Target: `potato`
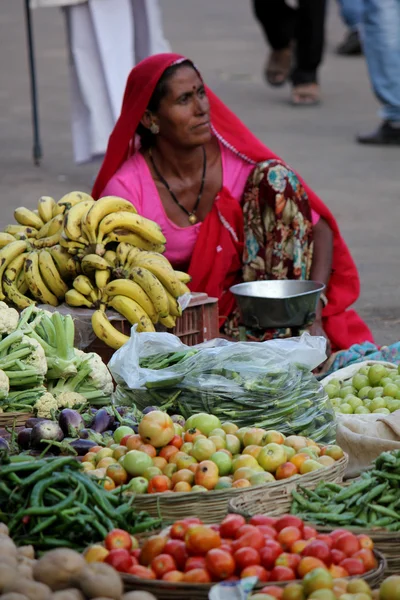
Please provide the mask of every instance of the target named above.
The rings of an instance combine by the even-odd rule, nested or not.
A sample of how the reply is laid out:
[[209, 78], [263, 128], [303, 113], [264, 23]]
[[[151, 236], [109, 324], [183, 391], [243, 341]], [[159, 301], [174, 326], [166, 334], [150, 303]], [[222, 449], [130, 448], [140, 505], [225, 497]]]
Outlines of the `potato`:
[[86, 564], [84, 558], [78, 553], [72, 550], [63, 548], [59, 548], [48, 552], [36, 562], [33, 569], [34, 577], [36, 580], [46, 584], [54, 591], [70, 588], [74, 580], [79, 580], [79, 574]]
[[103, 597], [115, 600], [120, 600], [123, 590], [123, 586], [122, 581], [118, 573], [109, 565], [105, 563], [98, 563], [94, 562], [86, 565], [82, 571], [78, 580], [80, 588], [86, 596], [90, 599], [98, 597]]
[[33, 570], [32, 566], [25, 564], [19, 564], [17, 568], [18, 575], [25, 579], [33, 580]]
[[21, 594], [25, 596], [30, 600], [50, 600], [51, 592], [50, 588], [46, 585], [35, 581], [31, 581], [26, 579], [20, 579], [14, 581], [8, 585], [4, 587], [4, 592], [16, 592]]
[[11, 568], [8, 564], [4, 564], [2, 561], [0, 564], [0, 594], [6, 586], [12, 583], [17, 576], [17, 573], [15, 569]]
[[35, 551], [33, 546], [32, 545], [28, 545], [26, 546], [21, 546], [17, 548], [17, 553], [18, 557], [23, 557], [31, 559], [35, 559]]
[[17, 548], [12, 539], [7, 535], [3, 533], [0, 533], [0, 554], [1, 556], [9, 554], [11, 554], [15, 556], [17, 555]]
[[0, 534], [9, 535], [9, 530], [6, 524], [2, 523], [0, 523]]
[[51, 600], [84, 600], [84, 597], [81, 591], [75, 588], [70, 588], [63, 590], [52, 593]]
[[26, 596], [22, 594], [15, 592], [10, 592], [1, 596], [1, 600], [28, 600], [30, 599]]
[[0, 553], [0, 564], [3, 565], [7, 565], [8, 569], [16, 570], [18, 565], [17, 558], [17, 557], [11, 554], [9, 555], [1, 555]]
[[121, 600], [157, 600], [157, 598], [152, 594], [148, 592], [144, 591], [131, 591], [126, 593], [122, 596]]

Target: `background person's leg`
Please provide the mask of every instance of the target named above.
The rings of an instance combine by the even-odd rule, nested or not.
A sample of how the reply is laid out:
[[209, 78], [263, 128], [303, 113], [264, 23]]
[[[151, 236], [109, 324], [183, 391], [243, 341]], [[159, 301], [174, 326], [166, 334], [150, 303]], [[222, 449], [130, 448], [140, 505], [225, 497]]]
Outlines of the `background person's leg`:
[[338, 1], [343, 22], [347, 25], [349, 31], [346, 34], [344, 41], [338, 46], [337, 50], [338, 54], [346, 56], [362, 55], [362, 47], [360, 41], [359, 28], [362, 20], [363, 4], [363, 0], [338, 0]]
[[297, 64], [292, 76], [293, 85], [312, 83], [317, 83], [317, 71], [321, 63], [324, 49], [325, 33], [326, 0], [299, 0], [299, 8], [297, 12], [296, 38], [297, 44]]

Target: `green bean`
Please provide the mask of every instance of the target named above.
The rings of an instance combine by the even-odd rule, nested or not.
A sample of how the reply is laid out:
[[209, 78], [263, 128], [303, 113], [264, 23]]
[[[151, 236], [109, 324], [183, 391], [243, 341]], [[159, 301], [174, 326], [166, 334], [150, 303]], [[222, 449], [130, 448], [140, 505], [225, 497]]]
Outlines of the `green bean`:
[[20, 514], [20, 518], [32, 515], [36, 516], [40, 516], [47, 515], [53, 513], [58, 513], [72, 505], [75, 499], [76, 491], [72, 491], [68, 497], [56, 504], [51, 506], [32, 506], [26, 509], [22, 509], [16, 514]]
[[54, 516], [51, 516], [46, 519], [40, 520], [37, 524], [29, 533], [31, 535], [35, 535], [50, 527], [58, 518], [57, 515], [52, 515]]
[[63, 468], [65, 466], [69, 466], [76, 462], [76, 459], [73, 457], [62, 457], [60, 458], [51, 460], [46, 462], [43, 467], [40, 468], [23, 480], [22, 486], [25, 487], [30, 486], [42, 479], [51, 475], [56, 471]]
[[381, 513], [383, 515], [391, 517], [397, 520], [399, 520], [400, 516], [398, 512], [397, 514], [395, 511], [382, 506], [373, 504], [369, 504], [368, 506], [374, 511], [377, 513]]
[[376, 483], [377, 480], [369, 479], [362, 481], [355, 483], [357, 484], [352, 484], [346, 488], [343, 488], [341, 492], [337, 494], [335, 499], [338, 503], [352, 497], [353, 495], [369, 488]]
[[[49, 477], [38, 482], [34, 486], [31, 492], [30, 501], [31, 506], [38, 506], [42, 503], [44, 494], [47, 488], [53, 487], [53, 484], [63, 482], [70, 482], [71, 479], [68, 473], [60, 475], [56, 480], [54, 477]], [[54, 493], [54, 488], [52, 488], [52, 492]]]
[[2, 466], [0, 470], [0, 477], [4, 478], [3, 477], [10, 474], [10, 473], [14, 473], [24, 471], [37, 471], [38, 467], [38, 463], [42, 461], [31, 462], [33, 461], [26, 462], [12, 463], [6, 466]]
[[357, 502], [357, 506], [363, 503], [368, 504], [372, 500], [376, 498], [381, 495], [383, 491], [387, 488], [387, 482], [378, 485], [371, 490], [365, 494], [361, 496]]
[[105, 491], [94, 483], [85, 475], [79, 473], [75, 473], [74, 477], [83, 484], [92, 495], [95, 500], [99, 506], [108, 517], [112, 519], [114, 515], [114, 509], [105, 496]]

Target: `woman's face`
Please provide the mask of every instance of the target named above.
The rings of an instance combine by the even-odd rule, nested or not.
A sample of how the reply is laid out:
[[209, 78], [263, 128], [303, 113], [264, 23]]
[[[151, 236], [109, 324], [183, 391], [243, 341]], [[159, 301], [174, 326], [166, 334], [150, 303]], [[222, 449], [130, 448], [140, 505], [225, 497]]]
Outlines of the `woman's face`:
[[178, 69], [168, 81], [166, 96], [161, 100], [159, 108], [153, 120], [158, 124], [160, 130], [159, 135], [177, 146], [189, 148], [206, 144], [211, 139], [210, 106], [202, 80], [193, 68], [185, 65]]

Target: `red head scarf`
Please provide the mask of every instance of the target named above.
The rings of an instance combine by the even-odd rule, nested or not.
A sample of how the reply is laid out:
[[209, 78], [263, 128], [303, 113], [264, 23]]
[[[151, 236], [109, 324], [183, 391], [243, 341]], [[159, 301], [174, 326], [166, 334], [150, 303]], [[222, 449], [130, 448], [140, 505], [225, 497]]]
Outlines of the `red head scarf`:
[[[239, 265], [238, 258], [243, 242], [242, 219], [237, 202], [232, 203], [226, 190], [222, 190], [215, 202], [213, 209], [201, 227], [198, 242], [193, 255], [190, 271], [192, 278], [192, 291], [204, 291], [219, 298], [220, 312], [225, 316], [232, 307], [232, 296], [226, 293], [235, 280]], [[357, 269], [331, 212], [308, 186], [302, 182], [308, 195], [311, 207], [329, 223], [334, 235], [334, 250], [332, 274], [327, 291], [329, 303], [324, 310], [324, 326], [334, 348], [348, 348], [351, 344], [373, 339], [370, 331], [354, 311], [345, 311], [358, 299], [360, 287]], [[188, 59], [180, 55], [170, 53], [151, 56], [133, 68], [128, 78], [120, 116], [110, 137], [105, 157], [91, 194], [95, 199], [99, 198], [105, 186], [131, 153], [137, 128], [160, 78], [167, 68]], [[209, 100], [212, 127], [219, 140], [234, 152], [253, 163], [279, 158], [258, 140], [236, 116], [210, 89], [205, 87]], [[225, 244], [221, 244], [221, 236], [226, 236]], [[218, 252], [224, 246], [224, 252]]]

